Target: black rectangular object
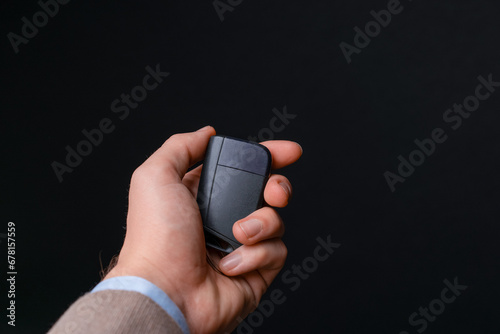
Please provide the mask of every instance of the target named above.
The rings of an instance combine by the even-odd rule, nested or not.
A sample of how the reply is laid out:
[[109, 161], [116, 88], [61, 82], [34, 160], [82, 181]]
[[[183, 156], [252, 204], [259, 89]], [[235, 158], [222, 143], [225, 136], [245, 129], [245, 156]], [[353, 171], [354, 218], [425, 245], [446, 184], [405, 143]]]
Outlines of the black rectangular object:
[[213, 136], [209, 142], [203, 164], [198, 191], [197, 200], [202, 218], [207, 246], [229, 253], [241, 245], [235, 238], [232, 232], [232, 227], [235, 222], [262, 207], [264, 190], [270, 171], [272, 158], [270, 153], [265, 146], [255, 143], [225, 136]]

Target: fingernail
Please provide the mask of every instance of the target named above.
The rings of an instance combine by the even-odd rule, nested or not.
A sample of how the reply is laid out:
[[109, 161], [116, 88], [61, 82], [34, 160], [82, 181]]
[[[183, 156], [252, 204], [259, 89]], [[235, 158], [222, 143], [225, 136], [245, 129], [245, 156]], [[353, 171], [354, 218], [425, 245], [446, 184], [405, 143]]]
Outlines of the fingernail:
[[286, 182], [279, 182], [279, 184], [286, 193], [288, 197], [289, 196], [291, 195], [291, 189], [288, 183]]
[[239, 225], [245, 234], [249, 239], [255, 236], [262, 231], [263, 227], [263, 225], [261, 221], [257, 219], [251, 219], [246, 221], [239, 223]]
[[230, 271], [236, 268], [241, 262], [241, 255], [238, 253], [233, 253], [229, 255], [228, 255], [222, 259], [219, 263], [219, 267], [222, 269], [226, 271]]
[[212, 126], [208, 125], [204, 127], [199, 129], [200, 130], [195, 131], [197, 132], [204, 131], [211, 127]]

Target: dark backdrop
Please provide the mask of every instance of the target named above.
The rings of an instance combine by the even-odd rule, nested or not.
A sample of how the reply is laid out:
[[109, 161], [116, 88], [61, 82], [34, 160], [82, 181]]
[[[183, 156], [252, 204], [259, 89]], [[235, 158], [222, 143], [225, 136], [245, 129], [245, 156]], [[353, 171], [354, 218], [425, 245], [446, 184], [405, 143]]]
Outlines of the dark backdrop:
[[[499, 333], [498, 251], [499, 119], [500, 92], [481, 88], [480, 94], [490, 96], [476, 106], [474, 96], [480, 77], [500, 82], [499, 7], [496, 1], [442, 1], [402, 0], [399, 6], [394, 1], [221, 1], [220, 17], [212, 1], [73, 1], [62, 5], [52, 19], [36, 16], [40, 28], [15, 49], [8, 36], [22, 36], [23, 16], [31, 23], [41, 8], [35, 0], [21, 2], [8, 0], [0, 3], [2, 40], [1, 111], [2, 159], [0, 236], [2, 252], [6, 255], [7, 222], [16, 223], [16, 328], [8, 327], [8, 333], [44, 333], [76, 298], [99, 282], [100, 258], [105, 265], [119, 249], [123, 238], [129, 181], [132, 171], [171, 135], [211, 124], [219, 133], [243, 138], [254, 137], [296, 140], [305, 150], [300, 162], [282, 171], [294, 184], [294, 196], [289, 207], [280, 211], [287, 225], [285, 240], [290, 252], [284, 270], [269, 290], [282, 292], [281, 305], [265, 295], [266, 306], [244, 323], [241, 333], [419, 333]], [[115, 128], [71, 171], [63, 174], [61, 183], [51, 165], [55, 161], [65, 164], [66, 145], [74, 149], [85, 138], [81, 131], [95, 129], [107, 117]], [[148, 67], [171, 73], [128, 114], [112, 112], [111, 103], [141, 84]], [[458, 126], [457, 118], [445, 122], [448, 109], [466, 100], [475, 111]], [[319, 238], [327, 240], [337, 244], [334, 253], [321, 263], [312, 259]], [[392, 192], [384, 173], [397, 177], [400, 159], [411, 158], [419, 167], [402, 167], [406, 182], [397, 182]], [[369, 24], [370, 42], [353, 29], [374, 20], [373, 9], [387, 27]], [[269, 126], [276, 114], [287, 110], [286, 126]], [[447, 140], [432, 147], [428, 140], [436, 129]], [[2, 313], [7, 312], [6, 279], [2, 279]], [[419, 153], [415, 139], [427, 144], [428, 157]], [[354, 49], [349, 64], [341, 47]], [[459, 290], [445, 290], [443, 303], [441, 293], [447, 286], [445, 280]], [[413, 313], [432, 306], [427, 317]], [[7, 263], [2, 259], [2, 277], [6, 277]], [[384, 12], [389, 7], [393, 12], [390, 23]], [[303, 273], [289, 271], [300, 266]], [[9, 320], [2, 314], [2, 326]]]

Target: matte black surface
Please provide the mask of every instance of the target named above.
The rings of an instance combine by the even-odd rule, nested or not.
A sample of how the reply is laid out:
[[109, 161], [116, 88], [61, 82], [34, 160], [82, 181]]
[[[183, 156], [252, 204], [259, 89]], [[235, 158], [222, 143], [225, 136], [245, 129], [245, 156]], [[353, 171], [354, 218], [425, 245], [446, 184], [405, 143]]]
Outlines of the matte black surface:
[[271, 163], [270, 162], [272, 158], [266, 147], [258, 144], [250, 143], [247, 141], [237, 140], [232, 138], [226, 137], [223, 146], [219, 160], [217, 164], [238, 169], [257, 174], [266, 177], [269, 175]]
[[241, 245], [234, 237], [232, 231], [233, 224], [238, 220], [243, 218], [261, 207], [262, 201], [262, 193], [267, 179], [266, 177], [243, 171], [234, 169], [219, 165], [215, 176], [216, 180], [224, 180], [221, 185], [220, 192], [214, 194], [211, 199], [205, 226], [212, 231], [215, 231], [224, 236], [225, 241], [230, 242], [234, 245]]
[[[233, 138], [221, 136], [213, 136], [209, 142], [202, 169], [197, 199], [201, 212], [205, 230], [210, 236], [206, 237], [207, 245], [220, 250], [230, 252], [241, 245], [232, 234], [232, 227], [235, 222], [247, 216], [262, 206], [264, 188], [268, 177], [271, 165], [271, 156], [267, 148], [261, 145]], [[214, 241], [213, 237], [221, 239], [224, 243], [228, 243], [227, 247]]]
[[205, 221], [210, 203], [211, 194], [212, 192], [215, 179], [215, 175], [217, 167], [217, 162], [219, 158], [224, 138], [219, 136], [212, 136], [210, 139], [205, 156], [200, 179], [201, 180], [198, 187], [197, 201], [203, 221]]

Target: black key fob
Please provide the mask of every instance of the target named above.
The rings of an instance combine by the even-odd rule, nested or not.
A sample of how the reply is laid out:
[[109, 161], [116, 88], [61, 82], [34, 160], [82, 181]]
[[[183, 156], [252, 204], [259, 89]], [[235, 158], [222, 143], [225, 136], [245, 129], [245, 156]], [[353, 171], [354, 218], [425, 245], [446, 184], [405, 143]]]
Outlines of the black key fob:
[[232, 232], [233, 224], [238, 220], [245, 217], [256, 210], [262, 207], [264, 189], [269, 176], [272, 159], [271, 154], [265, 146], [259, 144], [225, 136], [212, 136], [209, 142], [203, 164], [197, 197], [197, 201], [199, 206], [203, 222], [206, 242], [207, 246], [229, 253], [242, 245], [235, 238]]

